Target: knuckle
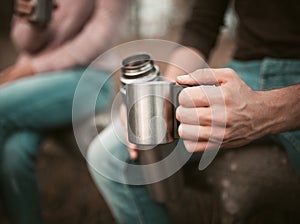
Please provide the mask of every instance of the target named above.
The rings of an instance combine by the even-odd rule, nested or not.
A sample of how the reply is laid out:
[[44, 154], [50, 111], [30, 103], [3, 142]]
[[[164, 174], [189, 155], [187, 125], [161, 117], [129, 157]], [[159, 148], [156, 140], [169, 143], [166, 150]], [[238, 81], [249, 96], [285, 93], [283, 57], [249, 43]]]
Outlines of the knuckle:
[[196, 146], [194, 151], [202, 152], [205, 151], [206, 147], [206, 144], [202, 144], [198, 143], [197, 146], [197, 148]]
[[182, 106], [179, 106], [176, 110], [176, 119], [180, 121], [181, 121], [182, 115], [182, 111], [181, 113], [182, 109]]
[[231, 75], [235, 73], [235, 71], [231, 68], [224, 68], [224, 74], [229, 75]]
[[198, 80], [197, 79], [197, 78], [202, 76], [204, 72], [204, 69], [198, 69], [192, 73], [190, 73], [191, 78]]
[[224, 134], [223, 141], [227, 142], [230, 138], [231, 134], [231, 133], [230, 129], [226, 129], [226, 130]]
[[222, 94], [223, 100], [225, 105], [229, 105], [231, 103], [232, 99], [232, 98], [229, 92], [225, 89], [225, 91], [223, 88]]
[[189, 88], [184, 88], [186, 89], [183, 89], [179, 95], [178, 100], [180, 105], [187, 105], [187, 102], [191, 100], [188, 100], [192, 97], [191, 96]]
[[194, 152], [194, 148], [189, 146], [186, 146], [186, 150], [191, 153]]
[[197, 111], [196, 118], [197, 116], [197, 120], [199, 125], [203, 124], [208, 123], [207, 121], [207, 117], [206, 117], [199, 112], [201, 111]]
[[182, 128], [183, 130], [182, 125], [181, 123], [178, 128], [178, 134], [182, 139], [183, 137], [183, 133]]
[[188, 152], [192, 153], [196, 151], [198, 151], [197, 146], [198, 145], [193, 143], [195, 142], [191, 142], [185, 141], [184, 142], [185, 147]]
[[186, 94], [185, 89], [181, 91], [178, 97], [179, 104], [182, 105], [183, 105], [185, 96]]

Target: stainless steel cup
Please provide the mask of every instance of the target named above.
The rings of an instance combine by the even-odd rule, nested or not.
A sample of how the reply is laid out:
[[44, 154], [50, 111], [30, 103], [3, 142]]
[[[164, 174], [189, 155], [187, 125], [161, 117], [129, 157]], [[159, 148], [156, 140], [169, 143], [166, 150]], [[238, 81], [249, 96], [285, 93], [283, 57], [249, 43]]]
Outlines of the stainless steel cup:
[[178, 106], [178, 94], [184, 87], [180, 86], [173, 82], [165, 81], [151, 81], [153, 82], [139, 83], [131, 83], [126, 86], [126, 101], [127, 107], [128, 129], [128, 137], [130, 142], [139, 145], [154, 145], [170, 143], [174, 141], [178, 138], [177, 129], [177, 121], [175, 115], [175, 111]]

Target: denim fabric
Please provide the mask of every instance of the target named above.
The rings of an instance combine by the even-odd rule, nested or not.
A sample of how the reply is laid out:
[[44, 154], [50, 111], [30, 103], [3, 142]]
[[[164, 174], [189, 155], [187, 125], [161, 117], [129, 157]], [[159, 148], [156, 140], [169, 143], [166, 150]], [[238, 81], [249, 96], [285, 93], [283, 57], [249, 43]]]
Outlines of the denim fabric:
[[[239, 76], [252, 88], [256, 90], [269, 90], [283, 87], [288, 86], [295, 84], [300, 83], [300, 61], [296, 60], [278, 59], [267, 58], [261, 61], [243, 62], [234, 60], [227, 66], [238, 72]], [[271, 136], [274, 140], [282, 144], [286, 149], [290, 159], [294, 166], [299, 176], [300, 174], [300, 131], [291, 131]]]
[[[114, 128], [112, 124], [98, 136], [94, 140], [90, 146], [87, 157], [89, 168], [93, 178], [108, 204], [117, 222], [126, 224], [133, 223], [171, 223], [171, 219], [165, 206], [152, 200], [145, 186], [132, 186], [119, 183], [113, 181], [103, 175], [103, 170], [110, 170], [105, 174], [119, 175], [121, 180], [126, 178], [126, 167], [117, 164], [111, 160], [102, 157], [104, 149], [108, 151], [123, 161], [129, 161], [129, 155], [121, 137], [123, 132], [121, 128]], [[296, 83], [300, 83], [300, 61], [284, 60], [277, 60], [268, 58], [261, 61], [244, 62], [233, 60], [227, 67], [234, 69], [247, 84], [255, 90], [265, 90], [282, 87]], [[300, 140], [299, 131], [280, 134], [272, 137], [284, 145], [296, 167], [299, 167], [300, 163], [299, 144]]]
[[[1, 194], [5, 208], [7, 212], [10, 223], [17, 224], [37, 224], [42, 223], [40, 202], [38, 186], [35, 170], [35, 163], [39, 149], [39, 144], [43, 135], [43, 131], [71, 123], [72, 119], [72, 106], [75, 89], [85, 69], [83, 66], [77, 68], [56, 72], [41, 74], [32, 77], [21, 79], [10, 84], [0, 88], [0, 180]], [[86, 90], [87, 97], [90, 91], [97, 91], [92, 84], [96, 82], [104, 82], [108, 75], [103, 71], [91, 69], [87, 72], [94, 73], [90, 81], [83, 85]], [[100, 110], [105, 108], [109, 105], [112, 94], [111, 82], [107, 82], [98, 98], [97, 107]]]
[[126, 177], [126, 167], [112, 159], [104, 155], [103, 151], [107, 149], [110, 153], [121, 161], [131, 163], [126, 145], [124, 143], [123, 134], [123, 130], [120, 119], [109, 126], [98, 136], [94, 139], [89, 148], [87, 156], [87, 159], [90, 172], [99, 190], [102, 194], [111, 210], [117, 222], [125, 224], [136, 224], [140, 223], [147, 224], [157, 223], [160, 224], [171, 223], [166, 206], [163, 204], [157, 203], [153, 201], [148, 193], [146, 186], [140, 186], [126, 185], [113, 181], [108, 177], [120, 177], [122, 182]]

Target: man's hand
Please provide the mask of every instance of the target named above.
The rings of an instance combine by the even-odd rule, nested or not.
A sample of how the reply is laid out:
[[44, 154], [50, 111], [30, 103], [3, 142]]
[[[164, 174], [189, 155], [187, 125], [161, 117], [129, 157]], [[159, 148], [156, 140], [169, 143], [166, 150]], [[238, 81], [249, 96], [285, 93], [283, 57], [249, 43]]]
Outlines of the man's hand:
[[19, 65], [15, 65], [5, 70], [1, 73], [0, 74], [0, 87], [2, 86], [18, 79], [34, 75], [36, 72], [34, 68], [29, 64], [23, 64]]
[[137, 159], [138, 156], [137, 147], [136, 145], [129, 142], [128, 138], [127, 123], [126, 108], [125, 104], [122, 104], [120, 108], [120, 116], [124, 131], [124, 137], [126, 142], [127, 148], [129, 152], [130, 156], [130, 159], [133, 160]]
[[263, 92], [256, 92], [246, 85], [232, 69], [200, 69], [190, 74], [177, 77], [177, 83], [185, 85], [193, 85], [194, 87], [185, 88], [179, 96], [179, 102], [181, 106], [177, 110], [176, 115], [181, 124], [178, 129], [180, 137], [184, 139], [184, 143], [188, 151], [203, 151], [207, 148], [213, 148], [221, 144], [221, 148], [232, 148], [242, 146], [252, 141], [269, 133], [272, 118], [266, 116], [267, 110], [265, 102], [265, 97], [263, 97]]

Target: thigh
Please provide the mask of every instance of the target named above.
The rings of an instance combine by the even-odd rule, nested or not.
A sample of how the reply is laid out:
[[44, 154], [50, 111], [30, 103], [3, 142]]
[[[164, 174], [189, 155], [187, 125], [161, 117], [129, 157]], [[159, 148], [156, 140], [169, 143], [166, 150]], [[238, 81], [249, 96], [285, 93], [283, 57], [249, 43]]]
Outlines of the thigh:
[[121, 183], [125, 181], [125, 177], [124, 173], [126, 169], [126, 164], [130, 160], [128, 151], [124, 139], [123, 132], [123, 128], [120, 120], [117, 120], [112, 124], [105, 128], [91, 143], [88, 150], [86, 158], [89, 166], [94, 172], [107, 178]]
[[[73, 68], [75, 69], [66, 70], [58, 72], [48, 73], [37, 75], [33, 77], [21, 79], [1, 88], [0, 89], [0, 115], [3, 120], [9, 121], [8, 125], [12, 125], [18, 128], [27, 128], [40, 129], [51, 128], [70, 123], [72, 118], [72, 104], [77, 85], [84, 71], [84, 68]], [[99, 77], [94, 70], [95, 74], [94, 78], [88, 83], [86, 83], [85, 87], [87, 95], [93, 88], [93, 82], [103, 80], [96, 78], [101, 77], [101, 73]], [[84, 98], [82, 102], [84, 108]]]
[[20, 131], [22, 132], [17, 132], [13, 134], [8, 138], [0, 151], [0, 168], [2, 173], [3, 171], [6, 176], [10, 176], [26, 173], [30, 172], [34, 169], [35, 163], [39, 150], [39, 146], [41, 139], [41, 135], [35, 132], [27, 131]]
[[259, 90], [261, 87], [261, 82], [260, 71], [261, 61], [255, 61], [245, 62], [236, 60], [232, 60], [229, 65], [225, 66], [232, 69], [240, 76], [240, 77], [243, 81], [253, 89], [255, 90]]
[[129, 162], [129, 154], [126, 146], [124, 142], [123, 128], [119, 119], [109, 126], [98, 136], [94, 139], [89, 148], [87, 155], [87, 159], [88, 165], [91, 175], [99, 190], [102, 194], [111, 209], [116, 221], [122, 223], [171, 223], [168, 214], [168, 212], [164, 204], [158, 203], [151, 198], [145, 185], [141, 185], [137, 186], [122, 184], [126, 182], [126, 171], [128, 163], [133, 163], [133, 161]]

